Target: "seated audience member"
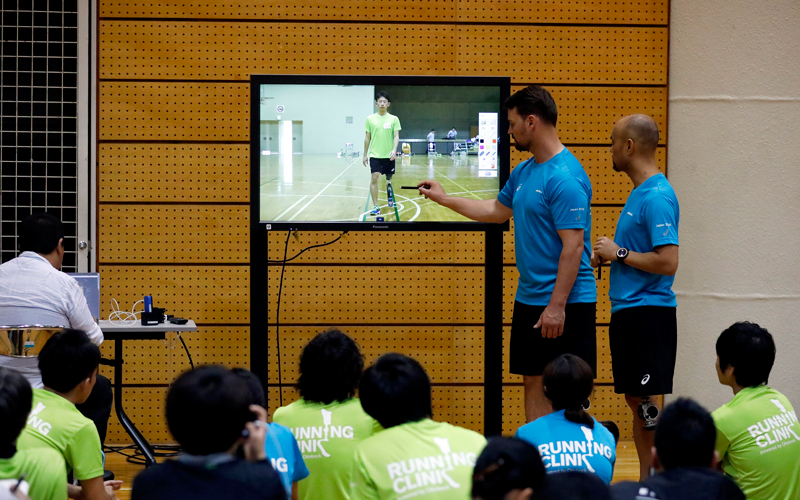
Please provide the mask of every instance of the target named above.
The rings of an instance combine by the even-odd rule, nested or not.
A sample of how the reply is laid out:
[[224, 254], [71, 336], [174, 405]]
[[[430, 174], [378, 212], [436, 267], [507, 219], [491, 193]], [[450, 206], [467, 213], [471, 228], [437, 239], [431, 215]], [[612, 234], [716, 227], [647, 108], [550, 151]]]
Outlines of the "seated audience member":
[[[64, 231], [62, 222], [49, 214], [34, 214], [24, 219], [18, 226], [20, 256], [0, 265], [0, 325], [33, 325], [62, 326], [85, 331], [92, 342], [98, 345], [104, 341], [102, 332], [92, 316], [80, 286], [75, 279], [60, 271], [64, 255]], [[110, 380], [98, 375], [92, 394], [78, 409], [95, 423], [102, 443], [104, 442], [113, 398]], [[36, 358], [0, 356], [0, 365], [19, 371], [26, 377], [34, 389], [42, 388], [42, 379]]]
[[462, 500], [469, 497], [474, 466], [478, 455], [486, 445], [486, 439], [476, 432], [432, 420], [431, 385], [427, 374], [418, 362], [406, 356], [392, 353], [380, 357], [363, 375], [359, 389], [362, 405], [365, 411], [379, 422], [385, 429], [361, 442], [356, 449], [351, 496], [352, 500], [373, 499], [391, 500], [402, 498], [449, 500]]
[[[252, 397], [249, 388], [241, 379], [226, 369], [218, 366], [205, 366], [181, 374], [169, 389], [166, 402], [166, 416], [169, 430], [185, 452], [176, 460], [170, 460], [142, 471], [134, 480], [131, 499], [136, 500], [226, 499], [243, 500], [255, 499], [274, 500], [286, 500], [286, 492], [278, 475], [269, 462], [265, 453], [266, 425], [266, 409], [249, 403]], [[243, 447], [245, 459], [237, 458], [235, 454], [239, 447]]]
[[593, 392], [593, 372], [587, 363], [575, 355], [565, 354], [548, 363], [543, 373], [544, 394], [551, 402], [554, 412], [527, 424], [517, 430], [516, 436], [536, 446], [548, 473], [561, 472], [573, 470], [595, 473], [607, 484], [611, 482], [616, 456], [616, 443], [611, 432], [583, 410], [582, 405]]
[[705, 409], [691, 399], [681, 398], [666, 407], [661, 413], [655, 432], [655, 446], [651, 449], [653, 466], [658, 472], [640, 483], [632, 482], [623, 482], [611, 486], [612, 497], [616, 500], [635, 500], [642, 497], [655, 500], [745, 500], [744, 495], [734, 482], [716, 470], [718, 456], [714, 449], [717, 434], [712, 417]]
[[[298, 482], [309, 476], [309, 471], [305, 464], [296, 440], [292, 434], [291, 430], [284, 426], [273, 422], [267, 425], [265, 446], [266, 454], [276, 472], [280, 476], [288, 497], [294, 500], [298, 500]], [[265, 408], [267, 407], [265, 392], [263, 386], [257, 376], [248, 370], [234, 367], [231, 371], [246, 383], [251, 393], [250, 403]], [[236, 455], [244, 458], [243, 449]]]
[[25, 478], [19, 489], [33, 500], [64, 500], [67, 496], [67, 477], [63, 459], [57, 451], [47, 448], [35, 448], [27, 450], [17, 450], [16, 445], [17, 438], [24, 427], [32, 406], [33, 394], [30, 385], [21, 373], [0, 366], [0, 421], [4, 425], [0, 425], [0, 484], [14, 483], [10, 486], [15, 486], [21, 476]]
[[775, 359], [775, 344], [770, 333], [755, 323], [741, 322], [733, 325], [721, 333], [716, 343], [717, 361], [716, 368], [720, 383], [732, 387], [734, 399], [711, 413], [717, 429], [716, 449], [720, 457], [723, 471], [735, 481], [748, 498], [771, 500], [800, 499], [800, 425], [792, 405], [784, 395], [766, 385]]
[[474, 470], [471, 495], [473, 500], [528, 500], [543, 487], [545, 480], [545, 472], [543, 464], [537, 450], [527, 442], [512, 438], [497, 437], [490, 440], [477, 459]]
[[595, 474], [577, 471], [568, 471], [560, 473], [548, 475], [544, 486], [540, 491], [535, 493], [533, 497], [534, 500], [611, 500], [612, 498], [607, 485]]
[[68, 485], [69, 498], [104, 500], [115, 498], [115, 492], [121, 486], [122, 481], [103, 481], [104, 458], [98, 433], [94, 423], [79, 412], [75, 405], [82, 403], [89, 397], [95, 384], [100, 358], [99, 348], [91, 342], [83, 331], [68, 329], [56, 334], [47, 341], [38, 358], [44, 389], [33, 389], [32, 409], [25, 428], [18, 439], [19, 450], [47, 447], [57, 450], [62, 456], [68, 472], [72, 472], [75, 478], [80, 481], [80, 486]]
[[304, 500], [319, 498], [320, 492], [324, 491], [326, 500], [349, 500], [349, 494], [355, 449], [359, 443], [381, 429], [380, 425], [371, 417], [365, 413], [355, 394], [363, 371], [364, 359], [355, 341], [337, 329], [319, 334], [306, 345], [300, 357], [300, 374], [297, 386], [302, 399], [274, 411], [273, 421], [293, 429], [311, 475], [298, 484], [299, 499]]

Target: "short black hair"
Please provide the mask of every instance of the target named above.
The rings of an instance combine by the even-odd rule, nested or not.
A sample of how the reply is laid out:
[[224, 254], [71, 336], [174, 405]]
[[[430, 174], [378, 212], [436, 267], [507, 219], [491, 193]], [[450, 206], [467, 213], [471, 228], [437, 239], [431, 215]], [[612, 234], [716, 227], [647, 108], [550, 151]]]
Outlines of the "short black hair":
[[751, 387], [766, 384], [775, 360], [776, 349], [772, 335], [768, 331], [757, 324], [745, 321], [735, 323], [721, 333], [716, 342], [716, 352], [719, 359], [720, 369], [724, 371], [730, 366], [734, 366], [734, 375], [737, 384], [743, 387]]
[[592, 393], [594, 374], [588, 364], [581, 358], [572, 354], [563, 354], [549, 363], [544, 369], [542, 383], [546, 390], [545, 395], [552, 403], [553, 411], [565, 410], [565, 418], [570, 421], [594, 428], [594, 420], [585, 411], [582, 406]]
[[690, 398], [680, 398], [666, 406], [661, 413], [655, 431], [655, 446], [660, 460], [664, 468], [668, 470], [680, 467], [710, 467], [715, 448], [716, 438], [716, 429], [714, 421], [709, 412]]
[[20, 372], [0, 366], [0, 422], [4, 422], [0, 427], [0, 446], [7, 447], [15, 441], [25, 426], [27, 418], [32, 406], [32, 390], [30, 384]]
[[308, 401], [329, 404], [335, 401], [344, 401], [355, 396], [364, 367], [364, 357], [355, 341], [344, 333], [336, 329], [331, 329], [316, 336], [305, 346], [301, 354], [299, 367], [300, 375], [296, 386], [300, 393], [301, 397]]
[[391, 427], [432, 417], [431, 386], [429, 378], [422, 366], [415, 359], [396, 353], [390, 353], [382, 356], [366, 370], [362, 378], [359, 391], [362, 406], [366, 413], [373, 417], [385, 428]]
[[381, 97], [386, 98], [387, 101], [391, 102], [391, 100], [388, 93], [384, 91], [380, 91], [375, 94], [375, 101], [377, 102]]
[[55, 390], [60, 393], [66, 393], [72, 390], [84, 380], [90, 377], [98, 367], [101, 358], [101, 354], [98, 346], [94, 345], [84, 331], [75, 329], [65, 329], [55, 333], [45, 344], [38, 355], [38, 365], [44, 386]]
[[260, 406], [266, 409], [267, 407], [266, 394], [263, 385], [260, 380], [255, 374], [248, 370], [243, 368], [232, 368], [231, 372], [245, 382], [251, 394], [250, 403]]
[[549, 91], [538, 85], [531, 85], [507, 97], [504, 106], [506, 110], [516, 109], [517, 113], [524, 118], [530, 115], [535, 115], [541, 120], [554, 126], [557, 124], [558, 113], [556, 104]]
[[18, 244], [20, 252], [31, 251], [45, 255], [50, 253], [57, 248], [59, 240], [64, 238], [64, 232], [63, 223], [58, 219], [47, 213], [37, 213], [29, 216], [22, 220], [18, 227]]
[[249, 409], [252, 397], [248, 386], [241, 378], [221, 366], [203, 366], [196, 369], [185, 372], [176, 379], [167, 394], [166, 407], [166, 418], [170, 432], [180, 444], [185, 452], [194, 455], [207, 455], [228, 451], [242, 435], [246, 423], [255, 420], [255, 416]]
[[544, 465], [536, 448], [529, 443], [519, 439], [503, 437], [494, 437], [489, 440], [487, 445], [476, 460], [473, 477], [471, 497], [486, 500], [503, 500], [511, 490], [518, 489], [532, 488], [534, 493], [543, 487], [546, 475]]
[[533, 500], [612, 500], [610, 491], [608, 487], [596, 474], [578, 471], [566, 471], [558, 473], [549, 474], [546, 479], [545, 487], [533, 495]]

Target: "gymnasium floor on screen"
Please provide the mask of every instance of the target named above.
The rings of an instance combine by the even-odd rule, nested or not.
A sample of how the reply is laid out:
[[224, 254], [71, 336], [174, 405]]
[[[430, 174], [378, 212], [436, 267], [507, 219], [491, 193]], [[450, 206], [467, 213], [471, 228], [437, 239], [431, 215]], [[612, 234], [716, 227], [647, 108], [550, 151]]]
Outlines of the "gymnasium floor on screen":
[[[144, 469], [144, 465], [139, 465], [127, 463], [125, 457], [116, 453], [106, 453], [106, 469], [111, 470], [115, 473], [117, 479], [125, 481], [122, 487], [116, 494], [118, 500], [129, 500], [130, 496], [133, 479], [139, 471]], [[617, 459], [612, 482], [614, 483], [622, 481], [638, 481], [639, 467], [638, 460], [633, 442], [621, 441], [617, 447]], [[158, 459], [159, 463], [164, 460]]]
[[[296, 154], [292, 155], [265, 155], [261, 157], [261, 221], [376, 221], [368, 212], [374, 207], [370, 199], [370, 171], [363, 163], [363, 157], [341, 157], [319, 154]], [[423, 180], [432, 179], [440, 182], [448, 194], [477, 199], [494, 199], [498, 193], [498, 177], [479, 177], [478, 157], [474, 155], [444, 155], [430, 158], [425, 154], [397, 157], [392, 183], [397, 204], [397, 215], [388, 205], [385, 176], [379, 182], [379, 204], [385, 221], [415, 221], [468, 221], [464, 217], [425, 199], [415, 190], [403, 190], [400, 186], [415, 186]]]

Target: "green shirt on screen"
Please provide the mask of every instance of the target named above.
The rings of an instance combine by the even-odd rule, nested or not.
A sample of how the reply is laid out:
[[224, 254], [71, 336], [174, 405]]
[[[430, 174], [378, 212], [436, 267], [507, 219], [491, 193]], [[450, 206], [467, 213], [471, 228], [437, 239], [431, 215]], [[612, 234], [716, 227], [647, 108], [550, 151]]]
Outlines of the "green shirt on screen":
[[59, 395], [43, 389], [33, 389], [33, 399], [32, 408], [26, 426], [18, 438], [17, 445], [20, 450], [48, 447], [56, 450], [61, 454], [68, 470], [72, 470], [77, 480], [85, 480], [103, 476], [103, 455], [97, 430], [93, 422], [81, 414], [74, 404]]
[[800, 427], [796, 413], [786, 397], [767, 386], [745, 387], [729, 402], [712, 413], [717, 429], [716, 449], [721, 457], [724, 472], [738, 484], [749, 500], [796, 500], [800, 498]]
[[27, 495], [33, 500], [65, 500], [67, 496], [67, 476], [63, 458], [57, 451], [47, 448], [36, 448], [27, 450], [17, 450], [11, 458], [0, 458], [0, 480], [8, 479], [17, 480], [24, 473], [25, 481], [31, 485]]
[[327, 500], [348, 500], [353, 466], [353, 458], [356, 447], [360, 442], [382, 429], [376, 421], [364, 412], [359, 399], [351, 398], [341, 402], [335, 402], [326, 405], [321, 403], [309, 402], [303, 399], [276, 410], [273, 417], [273, 422], [289, 427], [294, 435], [310, 475], [298, 483], [298, 495], [300, 500], [311, 500], [323, 497]]
[[375, 499], [388, 500], [422, 499], [451, 500], [464, 500], [470, 498], [473, 469], [477, 457], [486, 445], [486, 438], [473, 431], [428, 419], [418, 421], [389, 428], [362, 442], [356, 452], [351, 493], [351, 500]]
[[368, 155], [371, 158], [390, 158], [391, 154], [394, 150], [394, 137], [395, 131], [401, 130], [400, 120], [394, 115], [387, 113], [382, 116], [378, 113], [373, 114], [368, 117], [365, 124], [365, 131], [370, 133], [370, 143]]

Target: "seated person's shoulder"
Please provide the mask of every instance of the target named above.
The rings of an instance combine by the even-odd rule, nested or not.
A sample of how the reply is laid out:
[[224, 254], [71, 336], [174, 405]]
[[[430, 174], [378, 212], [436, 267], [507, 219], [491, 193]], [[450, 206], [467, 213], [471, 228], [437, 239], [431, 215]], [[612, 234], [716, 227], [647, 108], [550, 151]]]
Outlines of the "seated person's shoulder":
[[659, 500], [654, 491], [651, 496], [649, 488], [640, 483], [629, 481], [623, 481], [610, 486], [610, 491], [611, 495], [614, 500], [633, 500], [639, 496], [655, 500]]

